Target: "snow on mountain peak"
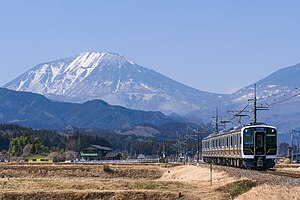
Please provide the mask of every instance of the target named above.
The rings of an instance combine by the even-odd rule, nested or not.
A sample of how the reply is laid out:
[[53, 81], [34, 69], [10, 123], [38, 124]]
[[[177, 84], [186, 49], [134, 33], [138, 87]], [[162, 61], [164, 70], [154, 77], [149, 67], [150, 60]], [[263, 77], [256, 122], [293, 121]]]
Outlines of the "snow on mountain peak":
[[[104, 52], [84, 52], [72, 57], [62, 59], [42, 64], [41, 64], [26, 72], [22, 75], [13, 81], [7, 84], [5, 87], [16, 90], [36, 92], [36, 93], [45, 94], [47, 93], [59, 95], [67, 93], [68, 89], [74, 85], [85, 80], [90, 77], [93, 73], [95, 77], [95, 81], [97, 81], [97, 74], [99, 74], [103, 71], [120, 71], [123, 65], [128, 67], [126, 68], [133, 68], [140, 73], [140, 69], [131, 61], [117, 54]], [[120, 76], [121, 72], [118, 72], [119, 76]]]
[[4, 86], [9, 89], [20, 91], [27, 91], [41, 94], [51, 99], [62, 101], [77, 102], [82, 102], [95, 99], [101, 99], [111, 104], [124, 106], [132, 109], [151, 110], [161, 111], [167, 113], [186, 113], [202, 107], [207, 108], [206, 102], [213, 102], [218, 101], [223, 97], [216, 94], [212, 94], [194, 89], [179, 83], [156, 72], [136, 64], [132, 61], [118, 54], [106, 52], [84, 52], [71, 57], [40, 64], [26, 72], [14, 80]]

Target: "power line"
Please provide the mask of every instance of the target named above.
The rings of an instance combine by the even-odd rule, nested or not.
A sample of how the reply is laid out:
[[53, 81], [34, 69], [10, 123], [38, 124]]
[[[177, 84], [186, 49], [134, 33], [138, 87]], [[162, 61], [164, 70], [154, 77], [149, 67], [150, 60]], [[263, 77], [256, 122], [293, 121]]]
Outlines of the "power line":
[[[300, 93], [299, 93], [297, 94], [296, 94], [286, 99], [282, 99], [284, 100], [273, 102], [275, 103], [268, 104], [269, 106], [273, 106], [277, 104], [285, 102], [294, 98], [300, 96]], [[276, 100], [275, 98], [274, 101]]]
[[[257, 98], [256, 83], [254, 86], [254, 97], [253, 99], [249, 99], [246, 106], [241, 110], [232, 110], [227, 112], [237, 112], [237, 114], [236, 114], [231, 118], [230, 122], [231, 122], [237, 117], [239, 117], [239, 119], [238, 123], [241, 124], [241, 118], [244, 117], [249, 117], [250, 119], [252, 118], [248, 115], [243, 114], [241, 113], [248, 112], [253, 112], [253, 123], [256, 124], [257, 124], [257, 111], [262, 110], [269, 110], [269, 107], [267, 106], [263, 106], [263, 104], [262, 104], [259, 106], [257, 106]], [[253, 104], [253, 110], [246, 110], [249, 105], [249, 101], [252, 101], [250, 100], [254, 101]]]

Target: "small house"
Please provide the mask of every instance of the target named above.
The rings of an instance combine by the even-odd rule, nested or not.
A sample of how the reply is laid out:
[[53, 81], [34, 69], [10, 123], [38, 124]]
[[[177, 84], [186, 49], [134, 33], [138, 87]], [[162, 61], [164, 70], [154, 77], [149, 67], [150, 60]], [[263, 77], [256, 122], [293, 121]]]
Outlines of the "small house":
[[120, 153], [114, 152], [110, 152], [108, 153], [104, 156], [105, 161], [106, 160], [121, 160], [122, 156], [122, 154]]
[[33, 154], [35, 155], [31, 155], [25, 158], [25, 161], [31, 163], [51, 163], [54, 161], [46, 156], [48, 155], [37, 154]]
[[112, 152], [112, 150], [111, 148], [98, 145], [88, 145], [90, 146], [82, 147], [80, 150], [80, 156], [81, 160], [90, 161], [98, 160], [102, 160], [106, 158], [104, 158], [108, 153]]

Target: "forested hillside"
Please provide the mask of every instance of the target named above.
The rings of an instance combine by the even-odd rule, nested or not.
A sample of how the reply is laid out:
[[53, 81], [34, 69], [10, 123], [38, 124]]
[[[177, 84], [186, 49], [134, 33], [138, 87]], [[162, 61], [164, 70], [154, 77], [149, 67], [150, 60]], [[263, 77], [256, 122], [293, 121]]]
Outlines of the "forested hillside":
[[[103, 130], [95, 130], [91, 131], [79, 129], [73, 132], [61, 131], [57, 132], [48, 130], [37, 130], [12, 124], [2, 124], [0, 127], [0, 149], [2, 157], [8, 156], [8, 152], [10, 151], [12, 156], [18, 157], [22, 157], [37, 153], [45, 153], [58, 152], [62, 153], [68, 151], [79, 152], [80, 148], [86, 145], [93, 144], [110, 147], [115, 151], [121, 152], [128, 156], [141, 154], [150, 155], [156, 154], [162, 150], [163, 139], [161, 139], [150, 137], [143, 137], [132, 135], [125, 135]], [[172, 141], [168, 143], [173, 143]]]

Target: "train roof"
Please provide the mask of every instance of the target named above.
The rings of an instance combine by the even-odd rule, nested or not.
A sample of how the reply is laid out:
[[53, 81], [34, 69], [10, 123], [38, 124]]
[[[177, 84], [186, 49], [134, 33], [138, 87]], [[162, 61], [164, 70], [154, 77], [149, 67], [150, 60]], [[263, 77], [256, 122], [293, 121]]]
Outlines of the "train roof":
[[257, 124], [249, 123], [251, 124], [236, 126], [237, 127], [232, 127], [228, 129], [225, 129], [219, 132], [220, 133], [215, 132], [211, 134], [204, 138], [204, 139], [211, 138], [216, 136], [225, 135], [227, 134], [236, 132], [241, 131], [242, 128], [251, 127], [262, 127], [260, 126], [275, 128], [275, 127], [267, 125], [268, 124], [262, 123], [255, 123]]

